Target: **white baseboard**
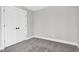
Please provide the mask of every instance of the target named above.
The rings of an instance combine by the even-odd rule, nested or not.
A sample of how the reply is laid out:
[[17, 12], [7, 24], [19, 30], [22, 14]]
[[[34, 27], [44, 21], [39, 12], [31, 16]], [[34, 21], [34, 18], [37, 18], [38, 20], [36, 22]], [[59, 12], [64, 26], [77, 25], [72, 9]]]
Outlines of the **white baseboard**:
[[35, 36], [31, 36], [26, 39], [27, 40], [33, 38]]
[[76, 43], [66, 41], [62, 40], [49, 38], [40, 36], [35, 35], [31, 37], [34, 37], [47, 40], [58, 42], [66, 44], [73, 45], [78, 47], [79, 45]]

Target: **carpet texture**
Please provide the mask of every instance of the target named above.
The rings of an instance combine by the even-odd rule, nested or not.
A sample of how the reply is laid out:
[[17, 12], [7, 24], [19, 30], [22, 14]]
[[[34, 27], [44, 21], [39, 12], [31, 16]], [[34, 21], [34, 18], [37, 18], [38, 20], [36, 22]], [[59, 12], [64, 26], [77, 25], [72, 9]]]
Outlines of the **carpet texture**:
[[79, 50], [76, 46], [69, 45], [61, 43], [50, 41], [42, 39], [36, 38], [31, 38], [33, 39], [26, 40], [22, 42], [16, 44], [8, 47], [3, 50], [5, 52], [78, 52]]

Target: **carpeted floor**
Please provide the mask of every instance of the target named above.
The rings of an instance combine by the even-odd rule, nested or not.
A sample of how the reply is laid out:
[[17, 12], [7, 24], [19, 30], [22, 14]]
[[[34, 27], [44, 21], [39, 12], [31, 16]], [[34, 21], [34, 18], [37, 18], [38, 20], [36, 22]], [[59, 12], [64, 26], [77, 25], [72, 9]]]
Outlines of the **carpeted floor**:
[[69, 45], [61, 43], [50, 41], [42, 39], [35, 38], [31, 38], [33, 39], [26, 40], [22, 42], [16, 44], [8, 47], [6, 48], [5, 48], [4, 52], [78, 52], [79, 50], [76, 46]]

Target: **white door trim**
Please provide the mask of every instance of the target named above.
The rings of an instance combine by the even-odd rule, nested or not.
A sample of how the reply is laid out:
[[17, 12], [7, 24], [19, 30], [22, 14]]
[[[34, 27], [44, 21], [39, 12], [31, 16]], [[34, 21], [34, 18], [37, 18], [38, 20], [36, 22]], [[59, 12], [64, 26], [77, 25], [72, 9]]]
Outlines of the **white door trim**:
[[4, 48], [5, 43], [4, 45], [5, 35], [5, 31], [4, 33], [5, 29], [5, 13], [4, 15], [5, 9], [4, 8], [6, 7], [1, 7], [1, 45], [0, 50], [3, 50]]

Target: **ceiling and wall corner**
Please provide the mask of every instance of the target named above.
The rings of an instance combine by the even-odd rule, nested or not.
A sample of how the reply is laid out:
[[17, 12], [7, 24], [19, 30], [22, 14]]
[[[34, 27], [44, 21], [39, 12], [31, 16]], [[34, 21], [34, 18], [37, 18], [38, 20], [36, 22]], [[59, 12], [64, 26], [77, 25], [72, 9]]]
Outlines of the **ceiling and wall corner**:
[[27, 6], [24, 8], [27, 8], [33, 11], [35, 11], [43, 9], [49, 7], [47, 6]]
[[28, 29], [27, 28], [28, 32], [27, 36], [29, 37], [33, 36], [33, 32], [34, 32], [33, 28], [34, 26], [33, 21], [34, 23], [33, 18], [33, 13], [40, 10], [47, 8], [47, 6], [15, 6], [21, 9], [26, 10], [28, 14], [27, 15], [28, 20], [27, 21], [28, 25], [27, 23]]
[[16, 6], [18, 7], [25, 10], [35, 11], [43, 9], [49, 7], [47, 6]]

